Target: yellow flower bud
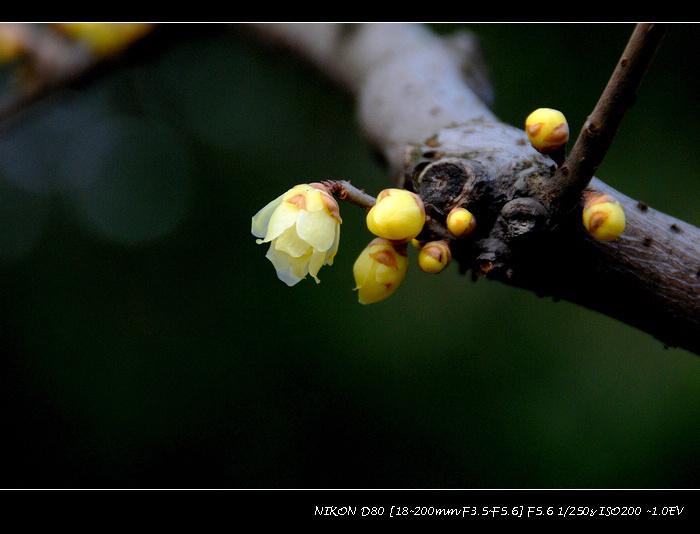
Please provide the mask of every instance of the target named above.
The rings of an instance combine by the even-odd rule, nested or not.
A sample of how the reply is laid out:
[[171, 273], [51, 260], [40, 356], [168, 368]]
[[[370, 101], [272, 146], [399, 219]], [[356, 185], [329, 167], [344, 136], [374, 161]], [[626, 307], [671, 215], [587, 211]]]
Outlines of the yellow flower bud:
[[451, 234], [458, 238], [467, 236], [473, 231], [476, 225], [475, 219], [472, 213], [465, 208], [461, 207], [455, 207], [447, 214], [446, 224], [447, 228]]
[[257, 244], [270, 243], [270, 247], [266, 256], [273, 264], [279, 278], [291, 287], [309, 274], [318, 282], [317, 273], [323, 265], [331, 265], [338, 249], [341, 221], [337, 202], [321, 184], [301, 184], [293, 188], [268, 204], [253, 217], [251, 231], [257, 238]]
[[14, 34], [10, 31], [4, 31], [0, 28], [0, 64], [12, 61], [18, 58], [23, 53], [23, 48], [20, 42]]
[[418, 256], [419, 267], [425, 272], [431, 274], [436, 274], [443, 271], [449, 265], [452, 256], [450, 248], [446, 240], [428, 242], [421, 250]]
[[604, 194], [593, 194], [586, 200], [583, 211], [583, 222], [586, 229], [597, 241], [606, 242], [612, 241], [621, 235], [625, 228], [625, 217], [623, 208], [617, 201], [608, 195]]
[[409, 264], [405, 245], [397, 245], [383, 238], [375, 238], [360, 254], [353, 265], [353, 273], [356, 285], [355, 290], [358, 290], [358, 299], [361, 304], [368, 304], [378, 302], [390, 296], [397, 288], [406, 276]]
[[367, 214], [366, 220], [368, 229], [376, 236], [400, 243], [409, 241], [417, 236], [421, 231], [425, 223], [425, 210], [423, 202], [419, 196], [406, 190], [393, 188], [384, 190], [378, 195], [376, 203]]
[[527, 118], [525, 123], [527, 136], [530, 142], [535, 149], [544, 154], [550, 154], [565, 146], [568, 141], [569, 134], [569, 130], [567, 122], [564, 116], [560, 111], [549, 108], [539, 108], [531, 113]]
[[56, 23], [59, 29], [70, 37], [83, 43], [99, 56], [107, 56], [120, 51], [153, 30], [153, 25], [149, 23]]

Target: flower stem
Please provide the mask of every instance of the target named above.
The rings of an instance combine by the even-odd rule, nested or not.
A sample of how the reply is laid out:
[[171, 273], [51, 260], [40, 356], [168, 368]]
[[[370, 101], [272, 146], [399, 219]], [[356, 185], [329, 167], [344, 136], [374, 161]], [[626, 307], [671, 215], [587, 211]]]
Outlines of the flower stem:
[[331, 194], [335, 196], [340, 200], [351, 202], [368, 210], [372, 208], [376, 202], [375, 198], [368, 194], [363, 190], [357, 188], [347, 181], [343, 180], [336, 181], [332, 180], [322, 182], [329, 190]]

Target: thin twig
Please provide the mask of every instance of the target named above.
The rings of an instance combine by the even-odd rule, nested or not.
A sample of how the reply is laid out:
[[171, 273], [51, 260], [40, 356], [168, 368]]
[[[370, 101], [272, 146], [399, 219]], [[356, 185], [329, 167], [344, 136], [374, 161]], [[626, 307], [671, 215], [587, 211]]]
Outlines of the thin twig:
[[0, 23], [0, 33], [17, 45], [21, 51], [18, 61], [21, 67], [17, 82], [8, 90], [0, 95], [0, 128], [8, 126], [10, 121], [34, 103], [82, 80], [109, 61], [114, 61], [130, 47], [152, 32], [153, 25], [144, 25], [145, 32], [123, 37], [118, 46], [106, 54], [97, 53], [82, 42], [65, 35], [48, 25], [32, 23]]
[[638, 24], [635, 29], [605, 89], [591, 114], [585, 123], [569, 155], [553, 176], [553, 187], [554, 197], [560, 198], [562, 206], [567, 207], [578, 201], [583, 190], [587, 187], [611, 145], [626, 112], [636, 102], [636, 93], [665, 34], [667, 27], [663, 24]]
[[328, 188], [330, 193], [337, 197], [341, 200], [351, 202], [368, 210], [372, 208], [376, 202], [375, 198], [368, 194], [363, 190], [357, 188], [347, 181], [343, 180], [336, 181], [330, 180], [322, 183]]
[[98, 58], [80, 43], [70, 41], [58, 33], [40, 25], [24, 23], [1, 23], [0, 32], [19, 45], [22, 52], [22, 75], [17, 84], [10, 90], [0, 96], [0, 122], [4, 123], [14, 115], [56, 88], [68, 85], [95, 65]]

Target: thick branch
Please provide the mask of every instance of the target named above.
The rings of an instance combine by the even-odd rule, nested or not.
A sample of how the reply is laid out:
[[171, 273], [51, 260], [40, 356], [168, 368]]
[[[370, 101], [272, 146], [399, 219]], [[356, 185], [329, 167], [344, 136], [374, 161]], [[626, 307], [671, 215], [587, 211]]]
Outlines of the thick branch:
[[623, 205], [628, 227], [617, 240], [607, 243], [596, 242], [584, 231], [579, 210], [569, 214], [554, 230], [537, 232], [538, 226], [546, 227], [547, 212], [541, 212], [537, 190], [550, 181], [554, 170], [551, 160], [537, 153], [525, 142], [526, 136], [521, 130], [499, 123], [476, 124], [446, 128], [428, 142], [407, 152], [406, 173], [411, 175], [433, 217], [438, 220], [454, 206], [465, 206], [477, 216], [477, 229], [471, 240], [457, 243], [453, 255], [463, 268], [544, 295], [566, 299], [616, 318], [652, 334], [669, 346], [679, 346], [700, 355], [700, 229], [656, 210], [623, 194], [595, 178], [590, 181], [589, 188], [614, 196]]
[[307, 59], [329, 77], [350, 91], [357, 99], [358, 119], [363, 133], [385, 158], [392, 173], [398, 181], [403, 165], [403, 152], [407, 144], [423, 141], [447, 125], [468, 122], [475, 119], [496, 120], [488, 105], [490, 87], [485, 80], [477, 41], [470, 33], [464, 32], [447, 39], [440, 38], [422, 25], [406, 24], [250, 24], [242, 28], [254, 30], [267, 41], [287, 48]]

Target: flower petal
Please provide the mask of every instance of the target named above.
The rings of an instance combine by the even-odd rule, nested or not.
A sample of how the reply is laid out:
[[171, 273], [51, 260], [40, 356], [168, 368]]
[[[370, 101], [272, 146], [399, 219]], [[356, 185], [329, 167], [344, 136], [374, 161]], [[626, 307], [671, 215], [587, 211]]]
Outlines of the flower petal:
[[330, 249], [328, 250], [327, 255], [326, 264], [330, 266], [333, 262], [336, 255], [339, 247], [340, 229], [340, 225], [336, 225], [335, 232], [335, 236], [334, 241]]
[[308, 264], [309, 273], [316, 281], [318, 284], [320, 281], [317, 276], [320, 269], [326, 262], [326, 253], [314, 251]]
[[273, 241], [273, 245], [276, 250], [286, 253], [292, 257], [298, 258], [309, 253], [312, 247], [305, 241], [300, 238], [297, 233], [296, 228], [293, 226], [288, 228], [279, 236]]
[[275, 250], [274, 245], [271, 245], [266, 255], [273, 265], [277, 273], [278, 278], [284, 282], [289, 286], [293, 286], [305, 277], [305, 274], [299, 275], [293, 271], [290, 262], [290, 257], [286, 254]]
[[307, 185], [306, 184], [303, 194], [305, 198], [305, 205], [304, 209], [309, 212], [313, 212], [323, 210], [325, 209], [325, 205], [322, 198], [323, 192], [311, 186]]
[[289, 228], [295, 224], [300, 210], [297, 207], [283, 201], [277, 208], [272, 215], [269, 222], [267, 233], [263, 242], [268, 242], [274, 240]]
[[298, 277], [288, 268], [276, 270], [278, 278], [289, 286], [293, 286], [303, 279]]
[[322, 210], [310, 212], [302, 210], [299, 214], [297, 221], [296, 229], [299, 237], [308, 243], [315, 249], [319, 251], [325, 252], [333, 245], [335, 238], [335, 228], [337, 224], [336, 220], [325, 210]]
[[252, 218], [251, 231], [254, 236], [260, 238], [264, 238], [267, 232], [270, 219], [277, 208], [282, 202], [283, 195], [272, 201], [256, 213]]
[[312, 252], [310, 249], [309, 252], [303, 256], [297, 258], [289, 257], [288, 262], [289, 267], [293, 273], [297, 276], [304, 279], [309, 272], [309, 263], [312, 256]]

